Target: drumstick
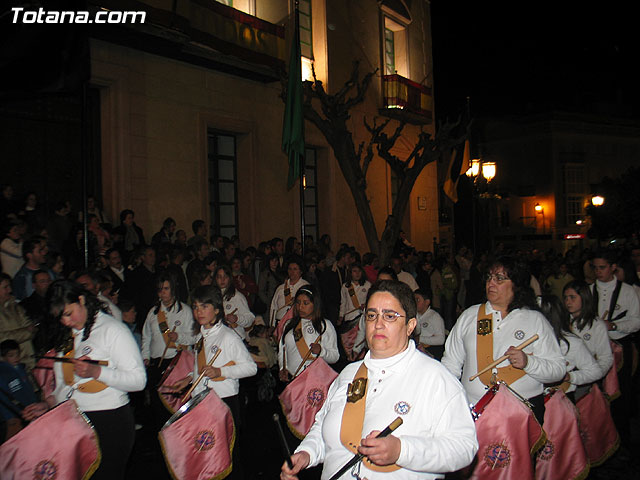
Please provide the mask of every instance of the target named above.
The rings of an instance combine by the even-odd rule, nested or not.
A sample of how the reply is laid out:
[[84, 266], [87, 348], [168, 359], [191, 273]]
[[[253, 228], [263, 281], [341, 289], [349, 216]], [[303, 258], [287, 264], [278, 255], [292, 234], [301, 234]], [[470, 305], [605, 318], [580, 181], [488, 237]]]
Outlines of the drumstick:
[[[199, 376], [183, 397], [181, 401], [181, 403], [186, 403], [184, 402], [188, 399], [192, 392], [202, 379], [204, 377], [205, 373], [204, 369], [203, 368], [203, 372], [201, 372]], [[221, 352], [221, 349], [218, 349], [214, 356], [212, 358], [207, 364], [206, 366], [212, 366], [214, 362], [217, 358]]]
[[[164, 350], [161, 357], [160, 358], [158, 363], [158, 367], [160, 367], [161, 364], [164, 359], [165, 356], [169, 347], [169, 343], [171, 343], [170, 339], [169, 341], [165, 346]], [[170, 331], [173, 333], [175, 333], [177, 325], [174, 325], [173, 329]]]
[[80, 361], [85, 362], [102, 366], [108, 366], [108, 361], [104, 360], [100, 360], [84, 359], [81, 360], [76, 358], [57, 357], [34, 355], [34, 358], [39, 359], [44, 359], [61, 362], [66, 363], [72, 363], [75, 361]]
[[294, 468], [291, 458], [291, 454], [287, 442], [285, 435], [279, 420], [279, 415], [275, 412], [272, 417], [273, 421], [276, 423], [282, 447], [286, 457], [286, 461], [290, 469]]
[[[311, 348], [309, 348], [309, 350], [297, 368], [293, 376], [295, 378], [302, 367], [311, 355]], [[320, 341], [321, 335], [319, 335], [316, 339], [311, 345], [310, 347], [311, 347]]]
[[[476, 374], [469, 378], [469, 381], [473, 381], [473, 380], [489, 370], [495, 367], [501, 363], [509, 357], [506, 355], [504, 355], [499, 358], [476, 373]], [[517, 350], [521, 350], [529, 345], [535, 341], [539, 338], [538, 334], [534, 334], [533, 336], [516, 347], [514, 348]]]

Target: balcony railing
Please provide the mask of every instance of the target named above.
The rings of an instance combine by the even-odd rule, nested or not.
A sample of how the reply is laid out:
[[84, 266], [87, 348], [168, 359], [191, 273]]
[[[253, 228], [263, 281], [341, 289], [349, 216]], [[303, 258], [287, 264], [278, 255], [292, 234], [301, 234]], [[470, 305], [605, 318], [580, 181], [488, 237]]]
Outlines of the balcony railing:
[[384, 108], [382, 113], [405, 120], [411, 123], [423, 124], [432, 122], [432, 112], [433, 104], [432, 89], [412, 81], [397, 74], [383, 76]]

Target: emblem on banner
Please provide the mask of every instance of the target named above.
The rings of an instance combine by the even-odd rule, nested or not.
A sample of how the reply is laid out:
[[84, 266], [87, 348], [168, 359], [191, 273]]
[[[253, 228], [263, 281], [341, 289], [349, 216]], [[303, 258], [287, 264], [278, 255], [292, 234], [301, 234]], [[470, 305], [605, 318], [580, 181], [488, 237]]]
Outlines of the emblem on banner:
[[500, 443], [496, 444], [489, 444], [485, 450], [484, 459], [486, 463], [491, 469], [500, 468], [506, 468], [510, 464], [511, 458], [510, 450], [508, 448], [504, 443]]
[[410, 411], [411, 407], [408, 403], [404, 401], [399, 401], [401, 402], [396, 403], [394, 407], [394, 411], [399, 415], [405, 415]]
[[538, 459], [543, 460], [550, 460], [553, 456], [555, 452], [555, 448], [553, 443], [551, 441], [547, 440], [547, 441], [543, 448], [539, 451], [538, 455]]
[[215, 441], [215, 437], [213, 432], [209, 430], [204, 430], [198, 432], [194, 438], [195, 446], [198, 452], [203, 451], [209, 450], [214, 447]]
[[321, 405], [324, 400], [324, 392], [318, 388], [314, 388], [308, 391], [307, 398], [308, 403], [311, 407], [315, 407]]
[[521, 330], [517, 330], [514, 334], [514, 336], [517, 340], [521, 340], [524, 339], [525, 335], [525, 332]]
[[49, 460], [44, 460], [39, 462], [34, 469], [33, 475], [33, 480], [55, 480], [57, 477], [57, 467], [55, 463]]

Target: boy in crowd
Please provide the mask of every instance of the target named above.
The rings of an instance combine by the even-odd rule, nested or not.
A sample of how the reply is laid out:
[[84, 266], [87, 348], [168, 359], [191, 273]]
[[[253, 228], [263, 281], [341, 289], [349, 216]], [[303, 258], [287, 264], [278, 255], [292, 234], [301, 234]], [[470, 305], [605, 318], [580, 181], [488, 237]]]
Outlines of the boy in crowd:
[[414, 333], [418, 349], [427, 354], [439, 360], [440, 360], [443, 354], [445, 338], [444, 320], [436, 311], [431, 308], [431, 303], [432, 295], [430, 291], [422, 289], [417, 289], [414, 293], [418, 311], [416, 328]]

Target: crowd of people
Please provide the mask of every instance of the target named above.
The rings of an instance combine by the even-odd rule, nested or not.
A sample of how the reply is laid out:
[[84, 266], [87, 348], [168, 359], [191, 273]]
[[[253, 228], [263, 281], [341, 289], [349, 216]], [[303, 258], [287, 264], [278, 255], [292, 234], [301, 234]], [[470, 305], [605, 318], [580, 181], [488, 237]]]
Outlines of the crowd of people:
[[[545, 395], [558, 387], [575, 403], [599, 386], [604, 392], [623, 446], [630, 447], [630, 418], [635, 415], [637, 347], [636, 333], [640, 328], [640, 245], [633, 239], [619, 247], [602, 250], [572, 248], [565, 252], [511, 249], [499, 244], [493, 252], [451, 251], [418, 251], [402, 233], [387, 265], [380, 265], [375, 252], [361, 252], [346, 243], [335, 247], [327, 234], [318, 239], [272, 238], [253, 246], [244, 245], [239, 237], [208, 236], [205, 220], [193, 220], [189, 235], [168, 217], [150, 239], [136, 223], [133, 210], [119, 212], [120, 225], [113, 225], [93, 197], [88, 200], [87, 231], [89, 267], [85, 267], [84, 214], [73, 212], [68, 202], [59, 202], [48, 220], [41, 215], [35, 194], [28, 194], [24, 206], [14, 202], [10, 186], [3, 186], [0, 210], [4, 238], [0, 244], [0, 393], [0, 443], [56, 405], [71, 397], [95, 425], [104, 456], [95, 478], [123, 478], [140, 418], [150, 419], [158, 432], [171, 414], [158, 390], [179, 358], [190, 352], [191, 371], [164, 390], [180, 396], [192, 384], [191, 396], [211, 388], [223, 401], [234, 420], [236, 440], [247, 431], [242, 416], [249, 392], [256, 390], [258, 399], [270, 399], [321, 359], [339, 374], [317, 411], [315, 422], [280, 475], [294, 479], [301, 469], [321, 463], [331, 472], [358, 451], [368, 458], [354, 474], [373, 479], [380, 465], [392, 466], [390, 478], [434, 478], [469, 465], [478, 448], [472, 419], [459, 413], [482, 399], [490, 386], [503, 381], [527, 402], [541, 426], [545, 420]], [[346, 444], [340, 433], [352, 400], [345, 400], [355, 380], [369, 377], [367, 416], [357, 427], [366, 436], [359, 447]], [[49, 391], [32, 378], [39, 356], [74, 358], [70, 363], [52, 362], [55, 388]], [[413, 423], [382, 439], [373, 438], [398, 414], [402, 419], [410, 410]], [[243, 478], [238, 449], [233, 450], [232, 478]], [[493, 369], [471, 380], [474, 374], [503, 354], [506, 358]], [[619, 389], [606, 389], [613, 371]], [[515, 346], [535, 335], [537, 339], [524, 349]], [[431, 440], [429, 445], [414, 439], [422, 434]]]

